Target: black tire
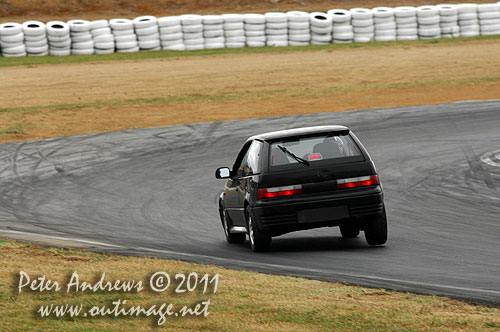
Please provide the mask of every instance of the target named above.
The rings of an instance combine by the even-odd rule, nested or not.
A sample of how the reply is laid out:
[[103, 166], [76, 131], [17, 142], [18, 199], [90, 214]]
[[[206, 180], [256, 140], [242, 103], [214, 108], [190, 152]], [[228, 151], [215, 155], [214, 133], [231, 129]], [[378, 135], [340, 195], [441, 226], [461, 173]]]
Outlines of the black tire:
[[269, 235], [262, 232], [258, 229], [253, 221], [253, 217], [251, 211], [248, 206], [246, 212], [248, 226], [247, 228], [251, 246], [251, 249], [255, 252], [266, 252], [270, 250], [272, 239]]
[[358, 225], [354, 223], [352, 221], [347, 223], [346, 223], [339, 226], [341, 234], [343, 238], [354, 238], [358, 236], [360, 232]]
[[229, 232], [230, 227], [228, 218], [227, 213], [223, 210], [222, 209], [221, 214], [222, 224], [225, 235], [227, 242], [232, 244], [237, 243], [241, 243], [245, 241], [246, 239], [246, 234], [244, 233], [239, 233], [233, 234]]
[[369, 245], [384, 245], [387, 241], [387, 232], [388, 234], [387, 225], [387, 220], [386, 215], [385, 208], [384, 206], [383, 212], [372, 219], [367, 221], [364, 231], [366, 240]]

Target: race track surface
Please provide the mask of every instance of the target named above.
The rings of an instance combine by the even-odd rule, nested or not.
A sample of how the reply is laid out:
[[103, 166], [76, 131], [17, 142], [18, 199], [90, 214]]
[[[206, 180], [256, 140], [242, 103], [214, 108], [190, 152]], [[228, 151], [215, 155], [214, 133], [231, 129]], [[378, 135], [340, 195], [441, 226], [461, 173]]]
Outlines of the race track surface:
[[[500, 305], [500, 101], [486, 101], [388, 109], [339, 112], [287, 117], [198, 124], [59, 138], [48, 140], [0, 145], [0, 236], [29, 239], [36, 242], [50, 243], [69, 242], [92, 249], [119, 253], [165, 257], [251, 270], [393, 289], [443, 295]], [[385, 247], [368, 247], [362, 235], [356, 239], [342, 239], [336, 227], [293, 233], [274, 239], [271, 253], [252, 254], [248, 242], [241, 245], [226, 244], [218, 216], [217, 199], [224, 182], [214, 178], [214, 170], [220, 166], [230, 166], [246, 137], [259, 133], [286, 128], [322, 124], [340, 124], [350, 126], [364, 143], [375, 161], [385, 190], [389, 227], [389, 241]]]

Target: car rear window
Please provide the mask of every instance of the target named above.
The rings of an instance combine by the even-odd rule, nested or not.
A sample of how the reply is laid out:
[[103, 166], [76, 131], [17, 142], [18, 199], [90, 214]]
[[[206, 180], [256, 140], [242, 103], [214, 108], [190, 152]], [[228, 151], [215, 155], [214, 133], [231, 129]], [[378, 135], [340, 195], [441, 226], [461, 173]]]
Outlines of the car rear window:
[[271, 167], [298, 164], [300, 162], [284, 151], [280, 146], [284, 148], [298, 157], [307, 160], [311, 165], [325, 161], [350, 162], [353, 158], [349, 157], [358, 157], [362, 156], [359, 148], [349, 135], [323, 135], [319, 136], [301, 138], [289, 139], [281, 141], [275, 141], [270, 144], [270, 154], [269, 163]]

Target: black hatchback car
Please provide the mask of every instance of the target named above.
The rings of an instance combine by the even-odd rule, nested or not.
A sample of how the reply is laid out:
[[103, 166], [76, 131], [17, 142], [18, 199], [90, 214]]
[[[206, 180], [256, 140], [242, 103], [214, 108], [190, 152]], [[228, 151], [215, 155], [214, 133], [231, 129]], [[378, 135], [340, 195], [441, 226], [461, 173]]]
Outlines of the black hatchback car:
[[272, 132], [251, 137], [246, 141], [238, 155], [232, 169], [225, 167], [216, 169], [216, 179], [228, 179], [219, 200], [219, 212], [227, 242], [238, 243], [244, 242], [248, 233], [252, 249], [256, 251], [266, 251], [270, 249], [272, 237], [295, 231], [330, 226], [339, 226], [343, 237], [350, 238], [358, 236], [360, 231], [364, 231], [366, 240], [369, 245], [383, 245], [387, 239], [387, 226], [382, 187], [372, 159], [357, 137], [346, 126], [320, 126]]

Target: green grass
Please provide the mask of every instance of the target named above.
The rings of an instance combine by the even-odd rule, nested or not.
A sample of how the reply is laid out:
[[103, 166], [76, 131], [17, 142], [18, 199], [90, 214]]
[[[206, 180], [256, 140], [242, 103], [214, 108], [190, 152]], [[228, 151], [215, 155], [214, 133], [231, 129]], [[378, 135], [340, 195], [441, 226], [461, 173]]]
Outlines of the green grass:
[[388, 47], [398, 45], [412, 45], [441, 44], [459, 42], [464, 42], [478, 40], [496, 40], [500, 39], [500, 35], [496, 36], [461, 37], [450, 39], [439, 39], [406, 41], [384, 42], [358, 43], [342, 44], [313, 45], [303, 46], [250, 48], [205, 50], [193, 51], [158, 51], [130, 53], [117, 53], [101, 55], [77, 55], [57, 57], [58, 56], [30, 57], [8, 58], [0, 58], [0, 67], [22, 66], [50, 64], [75, 63], [104, 61], [132, 60], [166, 58], [192, 56], [224, 55], [225, 54], [248, 54], [307, 51], [328, 50], [351, 48], [378, 47]]

